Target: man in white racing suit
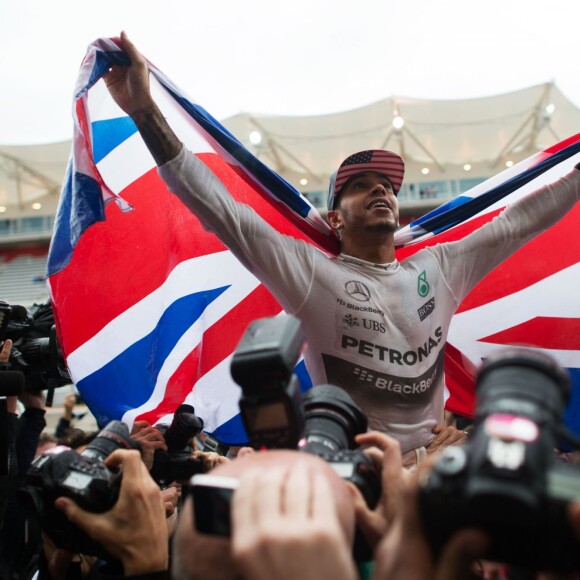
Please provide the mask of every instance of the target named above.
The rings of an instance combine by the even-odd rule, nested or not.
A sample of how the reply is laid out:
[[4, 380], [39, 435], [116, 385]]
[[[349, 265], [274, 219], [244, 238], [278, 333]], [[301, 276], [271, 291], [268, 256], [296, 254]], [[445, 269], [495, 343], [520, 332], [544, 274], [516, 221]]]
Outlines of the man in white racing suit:
[[452, 315], [471, 289], [503, 260], [564, 216], [580, 198], [580, 171], [574, 170], [553, 184], [544, 187], [507, 208], [502, 214], [464, 239], [426, 248], [400, 262], [395, 259], [394, 235], [399, 225], [397, 194], [405, 175], [403, 158], [389, 151], [373, 150], [356, 153], [343, 162], [330, 183], [328, 220], [340, 239], [341, 254], [331, 260], [311, 244], [277, 233], [248, 206], [236, 202], [205, 164], [185, 149], [168, 125], [150, 95], [146, 61], [123, 33], [120, 40], [132, 63], [130, 67], [114, 67], [105, 78], [111, 95], [123, 110], [132, 117], [157, 164], [160, 176], [209, 231], [214, 232], [245, 266], [265, 284], [287, 312], [299, 318], [307, 335], [306, 365], [314, 384], [330, 383], [344, 388], [368, 417], [370, 427], [387, 433], [399, 440], [403, 454], [425, 448], [427, 453], [464, 440], [464, 433], [451, 428], [443, 429], [444, 399], [443, 354]]

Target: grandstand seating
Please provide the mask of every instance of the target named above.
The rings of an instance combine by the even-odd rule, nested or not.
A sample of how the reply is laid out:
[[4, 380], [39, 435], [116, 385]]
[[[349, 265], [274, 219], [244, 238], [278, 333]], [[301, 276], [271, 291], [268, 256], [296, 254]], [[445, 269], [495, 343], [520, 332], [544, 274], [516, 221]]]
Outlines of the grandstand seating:
[[35, 304], [40, 304], [48, 301], [48, 293], [45, 282], [47, 250], [44, 246], [40, 248], [0, 251], [0, 300], [13, 304], [29, 307]]

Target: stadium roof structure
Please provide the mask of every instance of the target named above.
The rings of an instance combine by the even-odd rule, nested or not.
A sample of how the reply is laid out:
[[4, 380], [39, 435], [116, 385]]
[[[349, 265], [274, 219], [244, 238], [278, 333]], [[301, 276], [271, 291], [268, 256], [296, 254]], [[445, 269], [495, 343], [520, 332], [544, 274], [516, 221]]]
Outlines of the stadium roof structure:
[[[272, 116], [244, 113], [231, 117], [224, 122], [228, 129], [254, 151], [262, 161], [303, 191], [326, 190], [329, 176], [347, 156], [356, 151], [375, 148], [394, 150], [405, 159], [407, 168], [405, 181], [425, 181], [423, 169], [429, 167], [429, 179], [452, 179], [465, 172], [464, 166], [470, 164], [472, 172], [487, 177], [500, 172], [509, 160], [516, 162], [580, 131], [580, 111], [553, 83], [549, 82], [500, 95], [462, 100], [432, 100], [393, 96], [354, 110], [319, 116]], [[252, 145], [249, 137], [255, 131], [262, 139], [258, 145]], [[309, 181], [307, 185], [300, 185], [300, 179]], [[251, 139], [258, 141], [255, 132]]]
[[71, 149], [71, 140], [62, 142], [37, 145], [24, 145], [18, 146], [0, 145], [0, 207], [2, 211], [12, 213], [17, 212], [21, 215], [31, 214], [36, 211], [32, 208], [32, 203], [41, 202], [43, 206], [43, 213], [55, 212]]
[[[424, 169], [429, 167], [429, 179], [453, 179], [465, 171], [464, 166], [469, 164], [472, 173], [487, 177], [502, 170], [508, 160], [516, 162], [580, 131], [580, 111], [552, 81], [505, 94], [464, 100], [429, 100], [394, 96], [353, 110], [319, 116], [279, 116], [243, 113], [225, 119], [221, 122], [266, 164], [302, 191], [307, 192], [326, 190], [329, 175], [353, 151], [375, 148], [387, 148], [400, 153], [407, 162], [406, 181], [425, 182]], [[55, 210], [70, 151], [70, 141], [44, 145], [14, 146], [0, 145], [0, 207], [11, 213], [30, 214], [30, 203], [42, 201], [43, 213]]]

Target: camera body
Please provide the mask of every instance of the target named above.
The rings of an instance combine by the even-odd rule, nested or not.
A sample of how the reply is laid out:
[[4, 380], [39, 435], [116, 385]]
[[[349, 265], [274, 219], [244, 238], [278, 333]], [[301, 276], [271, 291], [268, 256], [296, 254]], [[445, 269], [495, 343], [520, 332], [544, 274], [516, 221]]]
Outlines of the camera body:
[[0, 342], [11, 338], [13, 345], [10, 356], [10, 368], [25, 373], [25, 389], [34, 392], [45, 389], [49, 389], [70, 384], [71, 379], [58, 343], [53, 312], [50, 303], [35, 306], [31, 312], [23, 306], [13, 305], [0, 301]]
[[435, 554], [439, 554], [453, 533], [464, 527], [477, 527], [490, 533], [491, 545], [487, 559], [536, 570], [570, 571], [580, 567], [577, 543], [568, 522], [566, 512], [569, 502], [580, 497], [580, 468], [555, 459], [554, 450], [558, 445], [562, 413], [566, 405], [570, 389], [568, 376], [553, 360], [534, 352], [511, 349], [488, 359], [477, 375], [477, 390], [478, 400], [474, 427], [469, 442], [463, 447], [450, 447], [445, 450], [429, 476], [423, 481], [420, 490], [421, 514], [426, 535]]
[[176, 409], [171, 424], [160, 424], [154, 425], [164, 436], [167, 447], [167, 451], [159, 449], [155, 451], [153, 466], [151, 470], [151, 475], [162, 487], [174, 481], [187, 481], [194, 475], [203, 471], [203, 463], [201, 459], [191, 459], [193, 448], [190, 444], [191, 439], [196, 436], [202, 431], [204, 424], [203, 420], [195, 415], [194, 407], [184, 403]]
[[253, 447], [298, 449], [321, 457], [344, 479], [352, 482], [360, 489], [371, 509], [376, 506], [381, 492], [379, 472], [370, 457], [359, 450], [354, 438], [357, 434], [366, 432], [368, 423], [366, 417], [343, 389], [330, 385], [313, 386], [303, 396], [294, 369], [305, 345], [305, 335], [298, 320], [292, 316], [278, 316], [256, 320], [249, 326], [233, 356], [231, 367], [232, 376], [241, 389], [240, 408], [242, 417], [250, 443]]
[[256, 448], [296, 448], [304, 430], [304, 416], [302, 408], [302, 399], [299, 381], [294, 374], [294, 367], [305, 344], [305, 335], [298, 320], [290, 315], [256, 320], [248, 327], [234, 353], [231, 365], [231, 373], [234, 380], [243, 389], [239, 404], [243, 421], [252, 446]]
[[57, 546], [78, 553], [92, 554], [107, 557], [104, 549], [81, 530], [72, 524], [65, 515], [54, 507], [54, 500], [61, 496], [70, 497], [84, 509], [96, 513], [102, 513], [112, 508], [118, 498], [121, 481], [121, 471], [109, 469], [103, 462], [115, 449], [139, 449], [138, 444], [130, 439], [129, 431], [126, 425], [119, 421], [111, 421], [80, 454], [74, 450], [61, 446], [50, 450], [36, 457], [28, 471], [24, 484], [19, 493], [22, 500], [28, 511], [37, 518], [41, 527], [49, 536]]

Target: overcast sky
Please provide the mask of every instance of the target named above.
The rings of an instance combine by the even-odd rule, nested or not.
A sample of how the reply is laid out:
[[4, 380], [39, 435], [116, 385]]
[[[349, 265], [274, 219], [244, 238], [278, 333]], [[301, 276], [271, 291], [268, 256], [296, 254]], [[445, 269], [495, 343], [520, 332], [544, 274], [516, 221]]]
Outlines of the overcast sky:
[[100, 36], [116, 36], [124, 28], [140, 50], [179, 86], [220, 120], [241, 111], [278, 114], [322, 114], [355, 108], [392, 95], [442, 99], [471, 98], [511, 91], [552, 80], [580, 108], [580, 76], [578, 40], [580, 21], [580, 0], [357, 0], [169, 0], [155, 2], [148, 0], [0, 0], [0, 144], [46, 143], [70, 138], [72, 93], [78, 70], [88, 44]]

